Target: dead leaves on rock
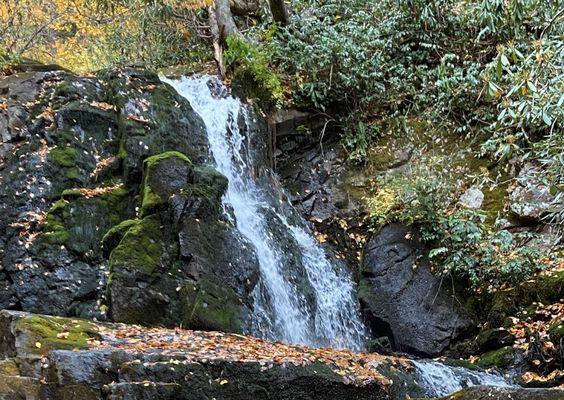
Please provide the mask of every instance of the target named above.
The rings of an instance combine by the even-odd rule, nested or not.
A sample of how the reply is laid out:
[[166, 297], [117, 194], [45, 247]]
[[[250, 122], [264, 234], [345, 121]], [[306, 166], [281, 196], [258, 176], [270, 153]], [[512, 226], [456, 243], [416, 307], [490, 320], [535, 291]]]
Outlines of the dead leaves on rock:
[[242, 335], [217, 332], [209, 332], [174, 329], [147, 328], [136, 326], [119, 324], [108, 326], [104, 325], [99, 327], [99, 332], [103, 337], [102, 341], [90, 342], [91, 346], [101, 348], [115, 348], [143, 352], [155, 351], [177, 357], [181, 354], [187, 361], [204, 362], [223, 360], [238, 362], [255, 362], [260, 364], [262, 370], [267, 370], [276, 366], [305, 366], [321, 363], [328, 366], [341, 377], [345, 384], [363, 385], [376, 382], [386, 386], [392, 382], [378, 371], [378, 367], [385, 363], [400, 363], [404, 368], [408, 367], [401, 358], [384, 356], [373, 353], [356, 353], [346, 350], [338, 350], [327, 348], [312, 348], [296, 345], [289, 345], [279, 342], [271, 342]]

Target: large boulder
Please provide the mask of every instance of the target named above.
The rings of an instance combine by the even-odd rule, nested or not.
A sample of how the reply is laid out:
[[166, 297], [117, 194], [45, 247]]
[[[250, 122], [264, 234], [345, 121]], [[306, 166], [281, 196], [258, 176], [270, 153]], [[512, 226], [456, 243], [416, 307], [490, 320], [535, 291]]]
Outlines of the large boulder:
[[186, 156], [177, 152], [169, 152], [148, 158], [145, 163], [140, 214], [138, 219], [124, 222], [108, 233], [104, 239], [104, 250], [109, 253], [110, 277], [109, 287], [110, 315], [113, 320], [134, 323], [161, 325], [182, 325], [196, 328], [229, 331], [241, 331], [244, 327], [245, 316], [249, 314], [252, 307], [250, 294], [258, 279], [258, 263], [253, 251], [241, 251], [245, 242], [233, 226], [223, 219], [220, 204], [227, 185], [227, 179], [211, 168], [194, 166]]
[[386, 226], [367, 243], [361, 268], [360, 299], [365, 311], [373, 322], [375, 334], [389, 337], [395, 349], [430, 356], [438, 355], [455, 339], [472, 324], [458, 308], [456, 299], [445, 291], [446, 285], [431, 273], [425, 251], [417, 234], [411, 229], [395, 224]]
[[408, 382], [415, 384], [408, 365], [401, 360], [374, 354], [360, 354], [324, 349], [313, 349], [268, 342], [240, 335], [231, 335], [223, 333], [141, 328], [137, 326], [98, 324], [80, 320], [15, 312], [0, 311], [0, 338], [10, 346], [0, 347], [0, 399], [74, 399], [79, 400], [124, 399], [265, 399], [278, 400], [364, 399], [379, 400], [390, 399], [395, 390], [387, 375], [399, 377], [397, 382]]

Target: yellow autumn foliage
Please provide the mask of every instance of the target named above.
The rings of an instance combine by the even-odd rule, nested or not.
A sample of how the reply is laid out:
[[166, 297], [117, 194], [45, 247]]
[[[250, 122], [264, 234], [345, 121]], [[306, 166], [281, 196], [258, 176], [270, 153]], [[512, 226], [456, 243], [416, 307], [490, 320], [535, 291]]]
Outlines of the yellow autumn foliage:
[[[210, 5], [214, 0], [160, 0], [160, 2], [141, 0], [107, 1], [104, 8], [104, 0], [1, 0], [0, 5], [0, 57], [2, 51], [17, 56], [26, 57], [46, 63], [55, 63], [72, 70], [83, 72], [103, 68], [118, 59], [128, 58], [126, 52], [136, 48], [136, 42], [143, 43], [148, 25], [160, 23], [167, 26], [166, 37], [161, 40], [165, 44], [171, 35], [187, 40], [189, 36], [183, 26], [182, 17], [192, 10]], [[175, 20], [168, 15], [162, 15], [163, 21], [154, 21], [154, 17], [146, 12], [157, 5], [161, 10], [165, 5], [174, 10]], [[130, 48], [121, 49], [119, 41], [112, 44], [112, 40], [123, 40], [125, 35]], [[142, 20], [147, 15], [153, 17], [151, 22]], [[150, 46], [146, 51], [151, 52]]]

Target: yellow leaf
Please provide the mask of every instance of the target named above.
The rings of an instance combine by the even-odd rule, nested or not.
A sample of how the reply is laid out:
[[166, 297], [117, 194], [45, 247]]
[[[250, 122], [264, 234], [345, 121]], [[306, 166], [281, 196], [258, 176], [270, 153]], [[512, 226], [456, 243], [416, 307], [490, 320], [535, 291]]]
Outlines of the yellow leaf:
[[220, 385], [224, 385], [228, 383], [228, 381], [224, 379], [225, 380], [221, 380], [219, 383]]

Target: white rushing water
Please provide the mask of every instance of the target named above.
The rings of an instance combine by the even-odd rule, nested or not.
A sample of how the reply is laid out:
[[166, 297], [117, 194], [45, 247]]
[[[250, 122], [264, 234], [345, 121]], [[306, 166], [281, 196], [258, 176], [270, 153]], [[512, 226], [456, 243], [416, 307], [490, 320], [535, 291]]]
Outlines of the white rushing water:
[[334, 265], [317, 242], [303, 221], [296, 222], [296, 214], [286, 200], [269, 185], [254, 178], [255, 167], [249, 138], [241, 130], [241, 117], [248, 128], [249, 113], [239, 100], [230, 96], [215, 96], [209, 86], [210, 80], [216, 86], [222, 87], [217, 78], [203, 76], [199, 77], [186, 77], [176, 80], [161, 79], [173, 86], [187, 100], [204, 121], [216, 169], [227, 177], [229, 184], [223, 200], [225, 208], [232, 211], [233, 221], [240, 232], [254, 246], [260, 266], [260, 281], [254, 293], [253, 333], [269, 339], [278, 339], [291, 343], [362, 350], [366, 331], [360, 319], [359, 308], [352, 281], [344, 269]]
[[474, 371], [460, 367], [449, 366], [436, 361], [428, 360], [426, 361], [412, 361], [416, 369], [420, 384], [424, 390], [426, 395], [432, 397], [440, 397], [449, 395], [466, 387], [477, 386], [483, 385], [484, 386], [509, 387], [511, 386], [502, 376], [496, 373], [491, 373], [479, 371]]

